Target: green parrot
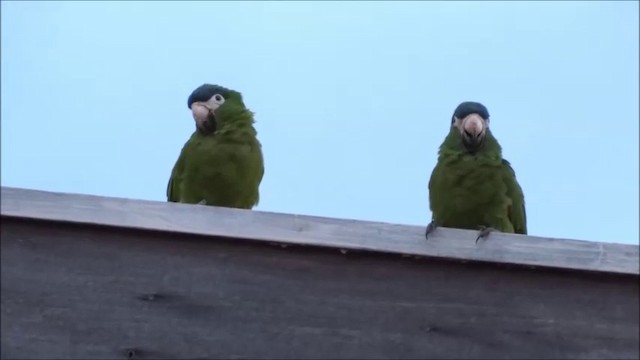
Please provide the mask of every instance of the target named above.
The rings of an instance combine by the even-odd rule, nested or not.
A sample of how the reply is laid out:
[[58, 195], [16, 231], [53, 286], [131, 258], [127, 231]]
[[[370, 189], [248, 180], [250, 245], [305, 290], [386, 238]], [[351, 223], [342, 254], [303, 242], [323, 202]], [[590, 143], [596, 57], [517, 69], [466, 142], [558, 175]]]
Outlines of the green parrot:
[[172, 171], [167, 187], [167, 201], [173, 202], [248, 209], [252, 208], [259, 203], [259, 187], [264, 174], [264, 167], [262, 149], [255, 130], [253, 113], [246, 108], [240, 93], [217, 85], [204, 84], [193, 91], [186, 101], [195, 121], [195, 131], [184, 145]]
[[429, 184], [429, 202], [433, 217], [426, 230], [426, 238], [437, 226], [456, 228], [480, 230], [476, 242], [495, 230], [508, 233], [527, 234], [526, 215], [524, 196], [510, 163], [502, 157], [502, 148], [489, 129], [489, 112], [485, 106], [477, 102], [463, 102], [456, 108], [452, 117], [450, 130], [439, 150], [438, 162], [432, 172]]

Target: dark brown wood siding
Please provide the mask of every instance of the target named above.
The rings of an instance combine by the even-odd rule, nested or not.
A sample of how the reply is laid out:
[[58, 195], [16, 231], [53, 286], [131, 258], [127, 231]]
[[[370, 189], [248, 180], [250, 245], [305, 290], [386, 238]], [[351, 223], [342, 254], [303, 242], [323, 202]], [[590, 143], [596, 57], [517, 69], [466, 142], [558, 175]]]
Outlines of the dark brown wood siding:
[[639, 288], [637, 275], [574, 271], [408, 258], [381, 253], [348, 253], [315, 247], [270, 246], [265, 243], [218, 239], [209, 237], [16, 219], [2, 217], [1, 240], [1, 346], [2, 358], [194, 358], [365, 358], [370, 359], [427, 358], [630, 359], [639, 357]]

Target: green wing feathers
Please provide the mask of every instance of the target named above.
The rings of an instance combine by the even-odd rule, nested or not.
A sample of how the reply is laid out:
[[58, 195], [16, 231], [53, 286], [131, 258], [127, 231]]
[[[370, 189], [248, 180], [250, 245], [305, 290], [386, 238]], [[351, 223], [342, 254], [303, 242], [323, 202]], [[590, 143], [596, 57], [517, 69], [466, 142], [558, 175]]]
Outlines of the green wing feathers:
[[513, 226], [516, 233], [527, 235], [526, 213], [524, 195], [522, 190], [516, 178], [515, 172], [507, 160], [503, 159], [502, 162], [502, 166], [504, 177], [504, 181], [507, 187], [507, 196], [511, 199], [512, 203], [508, 210], [508, 217]]
[[172, 170], [170, 177], [168, 181], [166, 192], [168, 202], [180, 202], [180, 184], [183, 172], [184, 172], [184, 159], [185, 149], [189, 143], [188, 143], [183, 146], [183, 148]]
[[167, 186], [167, 201], [174, 202], [195, 204], [204, 200], [206, 205], [249, 209], [257, 205], [259, 201], [259, 186], [264, 174], [264, 166], [260, 143], [253, 137], [246, 137], [238, 139], [224, 138], [220, 136], [203, 136], [197, 135], [186, 143], [171, 173]]
[[178, 161], [175, 165], [173, 169], [167, 185], [166, 193], [168, 202], [179, 202], [178, 192], [179, 182], [179, 173], [178, 169], [181, 157], [180, 157]]

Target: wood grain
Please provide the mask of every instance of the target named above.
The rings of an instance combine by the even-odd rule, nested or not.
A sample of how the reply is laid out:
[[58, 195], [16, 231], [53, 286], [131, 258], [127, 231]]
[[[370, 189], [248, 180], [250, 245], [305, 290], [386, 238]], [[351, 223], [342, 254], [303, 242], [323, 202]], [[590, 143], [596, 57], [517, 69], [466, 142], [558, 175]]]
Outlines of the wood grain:
[[[323, 247], [281, 247], [268, 244], [198, 236], [38, 221], [3, 217], [1, 229], [1, 358], [6, 359], [66, 358], [83, 359], [170, 358], [277, 359], [637, 359], [639, 355], [639, 293], [637, 277], [610, 273], [517, 268], [502, 265], [405, 258], [370, 252], [343, 254]], [[158, 214], [166, 216], [172, 212], [161, 206]], [[141, 215], [134, 204], [133, 217]]]
[[468, 261], [476, 261], [640, 275], [639, 245], [633, 245], [535, 237], [512, 234], [494, 233], [486, 240], [475, 245], [476, 231], [440, 228], [435, 231], [428, 241], [424, 238], [424, 227], [284, 214], [149, 201], [50, 192], [6, 187], [2, 187], [1, 216], [152, 230], [184, 234], [205, 235], [245, 240], [275, 242], [290, 244], [329, 247], [350, 250], [361, 250]]

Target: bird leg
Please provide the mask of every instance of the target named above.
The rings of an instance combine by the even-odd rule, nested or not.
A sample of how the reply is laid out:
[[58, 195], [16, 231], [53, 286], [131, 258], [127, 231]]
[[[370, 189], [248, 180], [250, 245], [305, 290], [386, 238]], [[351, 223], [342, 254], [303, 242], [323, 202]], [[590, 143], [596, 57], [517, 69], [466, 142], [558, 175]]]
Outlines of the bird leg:
[[428, 239], [429, 234], [437, 228], [437, 226], [436, 224], [433, 220], [427, 225], [425, 234], [425, 238]]
[[206, 205], [206, 201], [207, 200], [203, 199], [201, 201], [196, 204], [198, 205]]
[[479, 227], [479, 232], [475, 242], [478, 243], [478, 242], [481, 238], [485, 238], [493, 231], [495, 231], [495, 229], [490, 227], [487, 227], [482, 225], [480, 226]]

